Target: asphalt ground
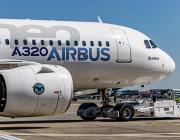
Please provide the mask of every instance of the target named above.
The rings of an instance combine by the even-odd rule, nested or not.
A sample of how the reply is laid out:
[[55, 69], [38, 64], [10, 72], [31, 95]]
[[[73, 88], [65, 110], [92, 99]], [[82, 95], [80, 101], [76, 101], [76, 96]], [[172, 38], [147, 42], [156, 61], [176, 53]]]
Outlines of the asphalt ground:
[[180, 140], [180, 119], [172, 119], [140, 118], [136, 118], [129, 122], [120, 122], [113, 120], [105, 118], [98, 118], [94, 121], [89, 121], [91, 122], [80, 120], [82, 119], [75, 114], [81, 102], [71, 103], [71, 106], [68, 111], [64, 114], [56, 116], [43, 117], [23, 118], [14, 118], [16, 119], [1, 117], [0, 120], [0, 140], [17, 140], [21, 139], [32, 140], [82, 140], [86, 139], [89, 140], [120, 140], [118, 139], [125, 140], [168, 140]]

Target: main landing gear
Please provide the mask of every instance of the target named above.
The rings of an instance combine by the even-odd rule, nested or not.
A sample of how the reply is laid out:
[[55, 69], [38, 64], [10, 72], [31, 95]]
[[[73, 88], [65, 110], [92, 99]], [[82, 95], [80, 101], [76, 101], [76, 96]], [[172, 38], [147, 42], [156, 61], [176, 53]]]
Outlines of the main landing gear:
[[110, 103], [109, 94], [108, 90], [106, 89], [102, 89], [98, 90], [100, 91], [102, 99], [102, 105], [103, 106], [99, 107], [94, 103], [85, 103], [81, 104], [77, 112], [77, 115], [81, 117], [84, 121], [85, 120], [91, 121], [96, 119], [96, 117], [101, 117], [108, 118], [106, 117], [122, 121], [128, 121], [132, 120], [132, 119], [134, 115], [134, 109], [132, 105], [125, 103], [119, 103], [114, 106], [109, 104]]

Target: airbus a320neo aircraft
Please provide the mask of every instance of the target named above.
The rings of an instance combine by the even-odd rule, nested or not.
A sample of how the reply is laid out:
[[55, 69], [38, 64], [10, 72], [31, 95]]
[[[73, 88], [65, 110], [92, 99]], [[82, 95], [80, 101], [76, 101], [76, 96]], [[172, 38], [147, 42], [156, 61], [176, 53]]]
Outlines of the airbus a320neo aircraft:
[[143, 33], [127, 27], [103, 23], [99, 18], [100, 22], [74, 22], [29, 20], [31, 19], [21, 20], [13, 20], [1, 19], [0, 22], [0, 105], [0, 115], [12, 117], [23, 117], [49, 115], [64, 113], [70, 107], [73, 91], [87, 89], [98, 89], [102, 92], [103, 103], [102, 108], [93, 103], [85, 103], [80, 106], [77, 113], [85, 120], [92, 120], [99, 116], [103, 117], [107, 117], [124, 120], [131, 120], [134, 114], [134, 108], [129, 104], [118, 104], [114, 106], [109, 105], [106, 95], [106, 89], [127, 86], [148, 84], [165, 78], [171, 74], [175, 69], [175, 63], [169, 55], [156, 46], [152, 40]]

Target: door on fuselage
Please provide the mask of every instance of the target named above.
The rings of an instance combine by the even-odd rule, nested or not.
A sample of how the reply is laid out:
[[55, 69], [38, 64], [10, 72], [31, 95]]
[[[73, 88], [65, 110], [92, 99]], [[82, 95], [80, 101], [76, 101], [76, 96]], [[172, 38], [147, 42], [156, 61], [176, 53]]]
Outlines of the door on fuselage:
[[114, 38], [116, 43], [117, 49], [117, 58], [116, 62], [119, 63], [130, 63], [132, 61], [131, 56], [131, 49], [128, 39], [124, 30], [118, 29], [114, 28], [116, 29], [112, 29], [113, 35], [114, 33]]

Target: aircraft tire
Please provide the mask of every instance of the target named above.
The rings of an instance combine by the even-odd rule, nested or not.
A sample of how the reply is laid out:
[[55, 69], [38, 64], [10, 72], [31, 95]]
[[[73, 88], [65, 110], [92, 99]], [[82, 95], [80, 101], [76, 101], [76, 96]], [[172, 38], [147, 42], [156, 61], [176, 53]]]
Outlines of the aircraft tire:
[[114, 107], [114, 111], [119, 111], [120, 112], [120, 116], [115, 119], [117, 120], [124, 121], [128, 121], [132, 120], [132, 119], [134, 115], [134, 109], [132, 105], [128, 104], [118, 104]]
[[[82, 112], [81, 111], [84, 111], [93, 107], [99, 107], [95, 103], [84, 103], [80, 105], [78, 111]], [[80, 113], [80, 116], [83, 120], [86, 120], [86, 121], [92, 121], [96, 119], [96, 117], [90, 114], [90, 112], [88, 113], [88, 115], [84, 116], [83, 113]], [[89, 116], [88, 116], [89, 115]]]

